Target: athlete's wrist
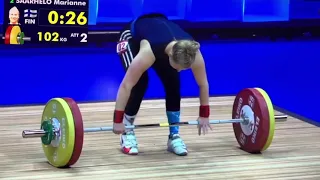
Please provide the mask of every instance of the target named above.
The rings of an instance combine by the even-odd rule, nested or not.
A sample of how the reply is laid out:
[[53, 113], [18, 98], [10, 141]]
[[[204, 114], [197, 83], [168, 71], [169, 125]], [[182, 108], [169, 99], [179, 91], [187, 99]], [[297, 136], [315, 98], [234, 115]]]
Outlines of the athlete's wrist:
[[209, 118], [210, 114], [210, 106], [208, 105], [200, 105], [199, 108], [199, 117], [208, 118]]
[[124, 111], [120, 110], [114, 110], [113, 122], [116, 123], [123, 123]]

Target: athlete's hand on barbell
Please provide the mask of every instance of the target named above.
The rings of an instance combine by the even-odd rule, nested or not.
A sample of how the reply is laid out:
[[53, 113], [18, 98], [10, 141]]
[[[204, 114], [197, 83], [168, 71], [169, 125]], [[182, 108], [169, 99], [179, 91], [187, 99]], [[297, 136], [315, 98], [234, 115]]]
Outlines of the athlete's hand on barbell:
[[113, 126], [113, 132], [116, 134], [123, 134], [125, 131], [125, 125], [122, 123], [114, 123]]
[[208, 134], [208, 129], [209, 127], [212, 131], [212, 128], [209, 122], [209, 118], [207, 118], [199, 117], [197, 121], [198, 121], [198, 133], [200, 137], [201, 133], [201, 129], [204, 136], [207, 132]]

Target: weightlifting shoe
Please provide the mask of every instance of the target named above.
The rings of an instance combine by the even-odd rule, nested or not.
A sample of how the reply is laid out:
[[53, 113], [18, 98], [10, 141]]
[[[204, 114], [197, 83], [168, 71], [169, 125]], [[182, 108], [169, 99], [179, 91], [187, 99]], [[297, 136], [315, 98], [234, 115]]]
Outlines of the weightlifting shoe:
[[138, 154], [138, 150], [136, 137], [134, 131], [132, 130], [133, 131], [129, 131], [121, 135], [120, 140], [121, 149], [124, 154], [132, 155], [136, 155]]
[[184, 142], [180, 137], [179, 134], [175, 134], [173, 135], [169, 135], [168, 144], [167, 142], [168, 149], [167, 149], [168, 151], [173, 153], [179, 156], [185, 156], [189, 153], [188, 152], [187, 148]]

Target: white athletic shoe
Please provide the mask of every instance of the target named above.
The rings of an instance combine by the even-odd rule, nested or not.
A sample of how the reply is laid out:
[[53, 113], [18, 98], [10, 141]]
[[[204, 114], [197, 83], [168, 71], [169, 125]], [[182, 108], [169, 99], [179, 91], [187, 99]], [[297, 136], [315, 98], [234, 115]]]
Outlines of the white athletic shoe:
[[179, 156], [185, 156], [189, 153], [188, 152], [187, 148], [184, 142], [180, 137], [179, 134], [176, 134], [172, 135], [170, 138], [170, 135], [168, 141], [167, 145], [168, 147], [167, 149], [168, 151], [173, 153]]
[[124, 154], [135, 155], [139, 154], [138, 153], [138, 150], [136, 137], [134, 131], [128, 131], [120, 136], [120, 141], [121, 149]]

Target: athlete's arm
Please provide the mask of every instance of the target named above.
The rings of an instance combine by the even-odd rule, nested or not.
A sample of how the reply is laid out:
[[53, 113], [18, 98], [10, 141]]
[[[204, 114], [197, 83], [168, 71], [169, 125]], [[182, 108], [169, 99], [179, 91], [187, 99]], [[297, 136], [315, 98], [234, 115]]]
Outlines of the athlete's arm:
[[200, 104], [203, 106], [209, 105], [209, 83], [208, 83], [206, 71], [205, 64], [203, 57], [200, 51], [200, 49], [196, 55], [196, 58], [194, 63], [191, 68], [194, 75], [196, 81], [199, 87], [200, 91]]
[[155, 61], [155, 57], [153, 53], [150, 45], [148, 41], [144, 40], [143, 39], [140, 43], [140, 48], [139, 52], [134, 58], [127, 71], [118, 91], [116, 103], [116, 110], [120, 111], [124, 111], [126, 105], [131, 93], [131, 90], [136, 84], [142, 75]]

